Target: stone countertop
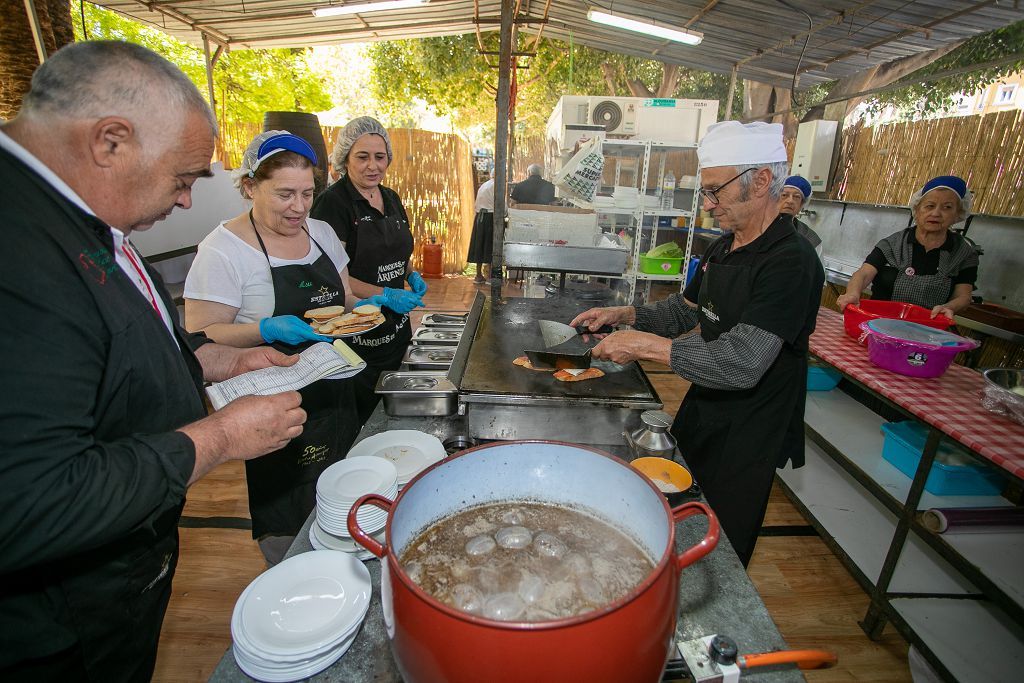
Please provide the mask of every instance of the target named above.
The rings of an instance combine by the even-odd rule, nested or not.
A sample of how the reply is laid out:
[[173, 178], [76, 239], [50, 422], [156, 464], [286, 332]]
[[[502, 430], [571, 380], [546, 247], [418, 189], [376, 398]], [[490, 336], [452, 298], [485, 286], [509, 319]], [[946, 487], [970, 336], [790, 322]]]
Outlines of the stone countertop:
[[[677, 626], [677, 639], [686, 640], [713, 634], [729, 635], [737, 642], [740, 653], [757, 653], [783, 649], [787, 646], [747, 574], [723, 534], [718, 546], [709, 555], [683, 570], [680, 582], [680, 614]], [[378, 559], [366, 561], [372, 580], [373, 592], [369, 611], [352, 647], [337, 663], [308, 680], [319, 682], [346, 683], [398, 683], [402, 681], [390, 649], [384, 625], [380, 594], [381, 564]], [[442, 440], [467, 433], [463, 417], [389, 417], [384, 412], [382, 403], [361, 430], [359, 440], [388, 429], [416, 429], [436, 436]], [[707, 526], [696, 518], [676, 524], [677, 552], [699, 542]], [[229, 649], [209, 680], [218, 683], [252, 681], [238, 667]], [[799, 670], [790, 668], [743, 673], [744, 680], [786, 683], [805, 680]], [[312, 550], [307, 533], [316, 516], [312, 513], [288, 553], [287, 557]], [[597, 447], [628, 460], [632, 457], [623, 444]]]

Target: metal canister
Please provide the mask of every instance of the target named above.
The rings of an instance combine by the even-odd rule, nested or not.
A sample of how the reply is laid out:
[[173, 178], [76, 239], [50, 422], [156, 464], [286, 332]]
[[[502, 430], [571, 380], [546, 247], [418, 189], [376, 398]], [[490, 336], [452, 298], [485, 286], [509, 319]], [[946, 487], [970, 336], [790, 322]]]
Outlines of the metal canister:
[[671, 417], [663, 411], [657, 410], [646, 410], [641, 415], [641, 427], [629, 434], [630, 446], [637, 457], [652, 456], [662, 457], [671, 459], [675, 451], [676, 441], [668, 431], [672, 423]]

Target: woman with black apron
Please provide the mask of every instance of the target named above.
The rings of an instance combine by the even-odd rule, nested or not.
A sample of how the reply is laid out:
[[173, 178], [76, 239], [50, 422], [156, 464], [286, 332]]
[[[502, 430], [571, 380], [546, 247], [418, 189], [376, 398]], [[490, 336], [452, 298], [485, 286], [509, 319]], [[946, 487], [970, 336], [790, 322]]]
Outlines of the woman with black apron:
[[[186, 326], [190, 331], [202, 330], [217, 342], [238, 346], [254, 346], [265, 343], [292, 355], [318, 341], [329, 341], [300, 319], [304, 312], [314, 308], [355, 303], [355, 297], [347, 293], [347, 255], [330, 226], [306, 217], [312, 201], [316, 155], [305, 141], [282, 131], [271, 131], [258, 136], [248, 148], [235, 181], [245, 196], [253, 201], [253, 209], [218, 226], [201, 244], [185, 285]], [[342, 380], [320, 380], [300, 390], [307, 420], [302, 434], [277, 452], [245, 464], [253, 535], [271, 565], [280, 560], [315, 506], [315, 485], [322, 471], [345, 456], [358, 431], [352, 383]]]
[[[367, 363], [367, 368], [350, 380], [354, 386], [360, 425], [368, 419], [380, 399], [374, 391], [380, 372], [398, 369], [412, 336], [408, 312], [421, 305], [428, 287], [418, 272], [412, 271], [410, 262], [414, 244], [408, 216], [396, 192], [380, 184], [393, 158], [391, 143], [386, 129], [372, 117], [360, 117], [348, 123], [340, 133], [332, 157], [332, 167], [343, 174], [339, 181], [330, 187], [316, 199], [310, 215], [331, 224], [350, 258], [349, 270], [351, 286], [355, 295], [382, 307], [386, 320], [379, 327], [351, 341], [353, 348]], [[407, 280], [412, 291], [404, 288]]]

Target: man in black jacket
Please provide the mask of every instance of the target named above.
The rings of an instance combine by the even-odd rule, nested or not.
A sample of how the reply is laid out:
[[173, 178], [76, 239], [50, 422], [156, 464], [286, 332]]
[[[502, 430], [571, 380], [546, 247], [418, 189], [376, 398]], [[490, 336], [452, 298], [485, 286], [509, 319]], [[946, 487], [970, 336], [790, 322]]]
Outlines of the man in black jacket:
[[256, 457], [275, 450], [299, 434], [305, 419], [297, 393], [241, 398], [207, 418], [202, 395], [202, 380], [219, 381], [248, 370], [295, 362], [270, 348], [234, 349], [182, 331], [175, 306], [158, 276], [130, 244], [131, 232], [148, 229], [177, 207], [190, 208], [192, 183], [208, 174], [217, 123], [196, 88], [175, 66], [148, 50], [126, 43], [99, 41], [73, 44], [59, 51], [37, 70], [19, 116], [0, 130], [0, 226], [9, 258], [0, 272], [0, 386], [0, 589], [0, 680], [149, 680], [178, 553], [177, 525], [188, 486], [223, 461]]
[[553, 184], [543, 178], [543, 168], [537, 164], [531, 164], [527, 170], [528, 178], [515, 185], [511, 191], [511, 199], [514, 204], [535, 204], [542, 205], [551, 204], [555, 199], [555, 188]]

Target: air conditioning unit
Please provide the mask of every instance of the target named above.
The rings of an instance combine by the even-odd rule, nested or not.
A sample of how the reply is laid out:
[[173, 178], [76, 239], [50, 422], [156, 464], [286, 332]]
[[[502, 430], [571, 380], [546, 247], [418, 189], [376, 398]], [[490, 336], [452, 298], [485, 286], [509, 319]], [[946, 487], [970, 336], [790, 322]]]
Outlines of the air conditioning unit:
[[588, 124], [596, 126], [602, 126], [607, 135], [621, 137], [635, 137], [637, 133], [637, 121], [640, 98], [590, 97], [588, 105]]
[[697, 144], [703, 137], [708, 127], [717, 121], [719, 101], [712, 100], [650, 98], [638, 98], [636, 137], [661, 142], [681, 144]]

